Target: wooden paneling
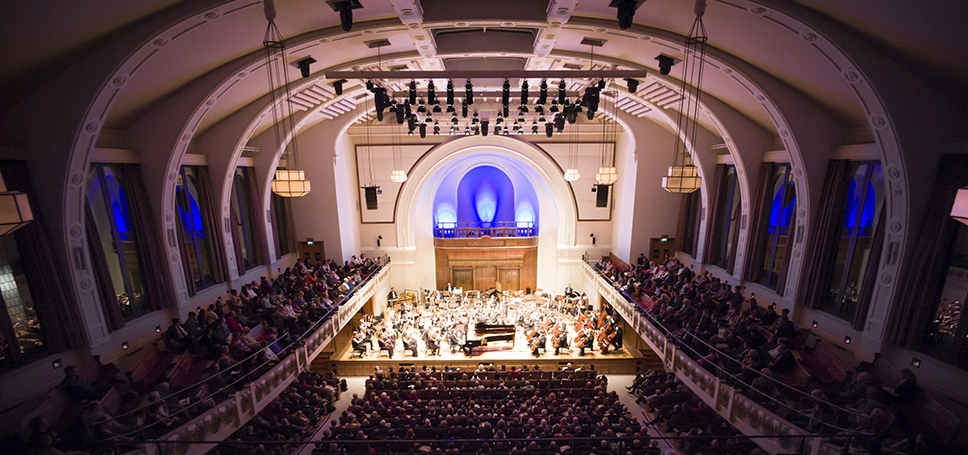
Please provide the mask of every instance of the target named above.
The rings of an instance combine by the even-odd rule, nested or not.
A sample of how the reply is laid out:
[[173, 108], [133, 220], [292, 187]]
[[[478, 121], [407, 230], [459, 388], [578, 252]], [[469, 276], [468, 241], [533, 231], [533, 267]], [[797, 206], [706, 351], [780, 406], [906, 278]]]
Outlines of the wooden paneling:
[[[459, 270], [472, 270], [472, 285], [464, 286], [464, 290], [475, 289], [482, 290], [492, 288], [501, 277], [503, 290], [513, 290], [536, 287], [537, 269], [537, 250], [536, 239], [516, 238], [498, 239], [482, 238], [480, 239], [435, 239], [436, 272], [438, 289], [446, 288], [448, 281], [457, 287], [456, 278]], [[499, 271], [505, 271], [502, 279]]]

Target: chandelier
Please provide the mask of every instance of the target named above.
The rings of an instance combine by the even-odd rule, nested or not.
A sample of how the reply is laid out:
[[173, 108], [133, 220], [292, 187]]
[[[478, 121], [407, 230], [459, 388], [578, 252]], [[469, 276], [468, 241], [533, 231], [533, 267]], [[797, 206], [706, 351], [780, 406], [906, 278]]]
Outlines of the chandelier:
[[669, 192], [682, 194], [694, 192], [700, 188], [701, 179], [688, 151], [686, 141], [695, 145], [699, 122], [701, 87], [706, 43], [708, 39], [702, 19], [706, 5], [705, 0], [696, 0], [694, 11], [695, 19], [685, 41], [679, 104], [672, 164], [668, 169], [667, 176], [662, 177], [661, 187]]
[[298, 169], [298, 157], [294, 120], [290, 100], [292, 96], [286, 61], [286, 45], [274, 21], [276, 14], [273, 1], [266, 0], [264, 10], [268, 25], [263, 43], [265, 55], [265, 64], [269, 85], [270, 104], [273, 117], [273, 130], [277, 145], [282, 148], [286, 132], [292, 136], [281, 157], [280, 164], [284, 160], [286, 169], [277, 169], [270, 190], [282, 197], [303, 197], [311, 191], [311, 184], [305, 177], [305, 172]]

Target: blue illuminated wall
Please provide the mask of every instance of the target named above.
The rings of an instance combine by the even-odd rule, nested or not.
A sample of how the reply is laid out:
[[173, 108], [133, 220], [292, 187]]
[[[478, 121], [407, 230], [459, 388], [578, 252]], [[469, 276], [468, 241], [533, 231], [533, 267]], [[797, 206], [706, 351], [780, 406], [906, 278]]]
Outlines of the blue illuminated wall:
[[515, 192], [510, 178], [501, 170], [492, 166], [480, 166], [472, 169], [464, 175], [458, 186], [457, 195], [457, 221], [461, 223], [467, 222], [474, 223], [509, 222], [515, 221]]

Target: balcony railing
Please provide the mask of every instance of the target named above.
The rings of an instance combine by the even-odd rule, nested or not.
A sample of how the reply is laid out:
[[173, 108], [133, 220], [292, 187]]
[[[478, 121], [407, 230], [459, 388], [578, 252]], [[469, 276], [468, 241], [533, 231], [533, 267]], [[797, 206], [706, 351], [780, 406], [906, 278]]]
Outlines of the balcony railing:
[[533, 222], [436, 222], [434, 228], [434, 238], [479, 238], [483, 237], [500, 238], [525, 237], [535, 237], [537, 234], [537, 228]]
[[[781, 453], [802, 450], [807, 454], [824, 455], [839, 453], [840, 447], [825, 442], [820, 438], [791, 423], [743, 394], [700, 365], [688, 355], [687, 346], [674, 336], [669, 334], [666, 328], [649, 314], [640, 302], [636, 302], [586, 261], [583, 265], [583, 274], [586, 280], [586, 292], [596, 292], [618, 312], [663, 361], [666, 369], [672, 372], [701, 399], [736, 428], [746, 435], [759, 436], [753, 440], [769, 453]], [[770, 438], [770, 435], [783, 437]]]

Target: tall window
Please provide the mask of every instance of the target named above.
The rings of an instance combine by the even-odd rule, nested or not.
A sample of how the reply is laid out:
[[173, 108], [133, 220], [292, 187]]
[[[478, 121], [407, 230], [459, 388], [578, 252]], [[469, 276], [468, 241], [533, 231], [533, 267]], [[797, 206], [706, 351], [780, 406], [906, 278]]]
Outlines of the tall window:
[[295, 243], [291, 235], [289, 217], [289, 204], [286, 199], [272, 192], [271, 199], [271, 205], [273, 210], [274, 220], [274, 231], [276, 243], [277, 258], [295, 251], [293, 246]]
[[684, 215], [681, 219], [682, 226], [680, 230], [682, 234], [679, 237], [679, 250], [694, 257], [696, 256], [695, 246], [696, 237], [698, 234], [698, 222], [701, 218], [702, 200], [700, 191], [696, 191], [684, 195], [682, 203], [685, 205], [684, 209]]
[[831, 245], [835, 250], [833, 260], [827, 266], [819, 304], [821, 309], [846, 320], [853, 319], [868, 262], [872, 249], [873, 241], [884, 199], [884, 187], [882, 166], [875, 162], [852, 162], [849, 167], [847, 184], [841, 191], [840, 221], [837, 225], [839, 235]]
[[126, 321], [139, 317], [152, 311], [148, 297], [144, 275], [144, 266], [137, 247], [138, 236], [129, 211], [129, 200], [125, 190], [125, 178], [120, 166], [108, 164], [92, 164], [89, 174], [89, 187], [87, 198], [91, 208], [106, 260], [117, 302]]
[[789, 247], [792, 223], [796, 207], [796, 193], [790, 164], [774, 164], [770, 185], [761, 209], [764, 215], [759, 228], [763, 242], [757, 246], [756, 265], [756, 281], [773, 289], [777, 289]]
[[738, 180], [735, 165], [726, 165], [718, 195], [719, 199], [714, 228], [712, 247], [712, 255], [708, 262], [724, 269], [728, 268], [735, 251], [734, 241], [739, 229], [739, 219], [741, 215], [741, 195], [738, 185]]
[[[968, 369], [968, 319], [964, 314], [964, 303], [968, 297], [968, 226], [950, 220], [955, 226], [956, 236], [948, 251], [948, 263], [947, 272], [943, 278], [943, 286], [939, 297], [935, 302], [935, 307], [930, 316], [920, 349], [927, 354], [954, 364], [964, 369]], [[930, 288], [926, 288], [924, 292], [932, 292]]]
[[24, 266], [21, 261], [21, 256], [16, 239], [16, 234], [0, 235], [0, 294], [5, 311], [0, 317], [0, 369], [5, 369], [9, 367], [24, 363], [48, 352], [42, 327], [35, 309]]
[[[232, 207], [235, 220], [235, 237], [241, 245], [242, 253], [242, 262], [246, 271], [258, 265], [258, 254], [256, 250], [256, 237], [254, 232], [255, 222], [250, 186], [255, 182], [250, 182], [242, 167], [236, 169], [233, 186]], [[245, 271], [239, 270], [240, 274]]]
[[196, 167], [192, 166], [182, 166], [176, 188], [176, 200], [184, 237], [184, 244], [187, 249], [187, 256], [196, 289], [200, 289], [216, 284], [214, 268], [212, 237], [214, 227], [208, 225], [210, 207], [208, 207], [203, 186], [207, 183], [200, 179]]

